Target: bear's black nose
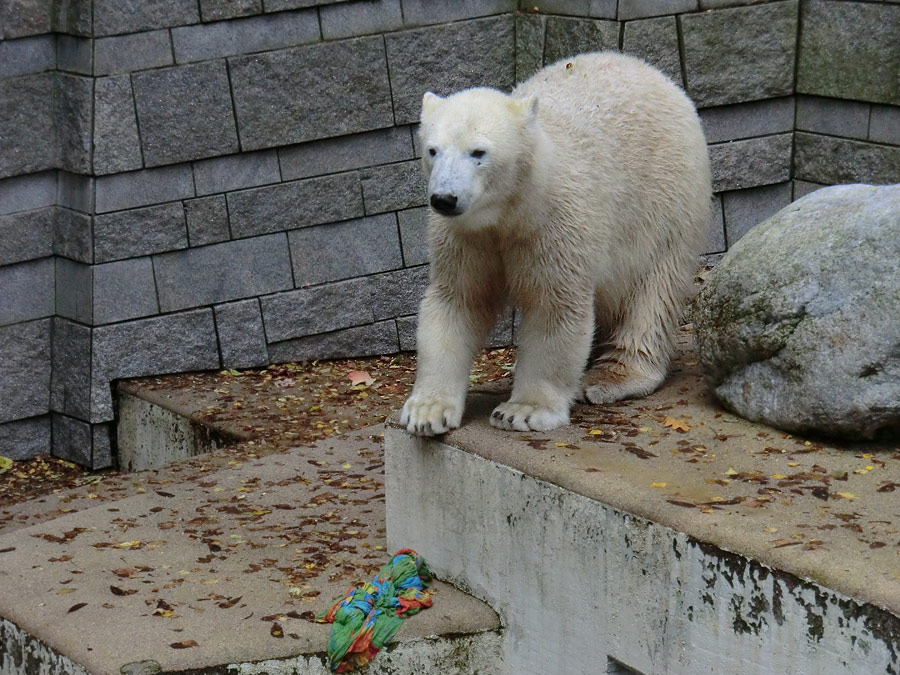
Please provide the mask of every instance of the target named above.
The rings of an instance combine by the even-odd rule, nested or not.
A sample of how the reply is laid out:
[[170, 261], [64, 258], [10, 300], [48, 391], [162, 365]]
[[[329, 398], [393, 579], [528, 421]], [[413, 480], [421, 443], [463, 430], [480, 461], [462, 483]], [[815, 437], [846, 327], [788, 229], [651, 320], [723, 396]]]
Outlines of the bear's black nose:
[[440, 194], [436, 193], [431, 195], [430, 202], [431, 206], [438, 212], [444, 215], [457, 215], [457, 197], [452, 194]]

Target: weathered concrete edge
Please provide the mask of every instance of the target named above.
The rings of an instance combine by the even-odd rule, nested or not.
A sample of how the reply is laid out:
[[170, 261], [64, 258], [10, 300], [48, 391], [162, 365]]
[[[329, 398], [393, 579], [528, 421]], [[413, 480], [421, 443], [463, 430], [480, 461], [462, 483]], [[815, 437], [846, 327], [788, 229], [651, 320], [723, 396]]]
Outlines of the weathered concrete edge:
[[[400, 637], [386, 646], [366, 671], [372, 675], [407, 675], [414, 673], [441, 675], [455, 673], [462, 675], [469, 672], [500, 672], [502, 665], [502, 630], [497, 627], [473, 633], [422, 637], [406, 640]], [[34, 637], [9, 620], [0, 617], [0, 675], [92, 675], [88, 670]], [[239, 675], [330, 675], [325, 651], [279, 659], [219, 665], [196, 669], [174, 670], [152, 670], [153, 662], [143, 662], [152, 669], [134, 671], [162, 675], [222, 675], [225, 671]]]
[[[575, 579], [582, 584], [568, 591], [560, 581], [590, 568], [607, 552], [583, 551], [579, 570], [563, 569], [561, 564], [552, 570], [525, 561], [530, 551], [515, 551], [519, 537], [544, 547], [553, 545], [545, 523], [563, 524], [556, 531], [583, 529], [603, 538], [623, 533], [638, 538], [632, 566], [642, 571], [644, 584], [653, 585], [645, 570], [661, 559], [665, 573], [656, 583], [658, 592], [649, 603], [667, 606], [641, 621], [648, 626], [637, 641], [652, 642], [653, 623], [661, 622], [664, 632], [689, 630], [680, 625], [685, 615], [704, 612], [718, 618], [729, 617], [737, 656], [749, 650], [767, 653], [769, 658], [800, 656], [793, 667], [780, 666], [769, 672], [802, 673], [804, 665], [829, 664], [821, 672], [900, 675], [900, 618], [889, 611], [857, 599], [627, 511], [594, 500], [485, 457], [436, 440], [414, 439], [395, 426], [386, 428], [386, 450], [389, 547], [402, 531], [403, 540], [427, 553], [435, 572], [461, 589], [484, 600], [498, 611], [509, 634], [530, 640], [551, 639], [529, 630], [527, 612], [536, 609], [533, 597], [522, 607], [515, 591], [517, 581], [495, 571], [512, 558], [524, 578], [517, 583], [533, 589], [556, 585], [555, 592], [564, 597], [579, 597], [579, 604], [587, 606], [573, 621], [610, 622], [602, 602], [593, 597], [590, 579]], [[506, 543], [494, 533], [479, 542], [479, 527], [463, 520], [450, 529], [440, 518], [455, 519], [459, 514], [452, 502], [470, 488], [480, 493], [461, 500], [471, 512], [471, 504], [483, 504], [480, 515], [488, 524], [500, 517], [509, 504], [500, 497], [518, 491], [526, 495], [522, 519], [532, 516], [543, 532], [509, 534]], [[661, 654], [664, 650], [641, 644], [644, 660], [628, 664], [652, 672], [692, 673], [692, 663], [684, 663], [685, 654]], [[434, 491], [415, 492], [410, 485], [428, 485], [425, 476], [450, 473], [464, 488], [447, 495]], [[699, 594], [700, 601], [688, 606], [689, 581], [703, 580], [707, 588]], [[474, 465], [492, 466], [499, 481], [516, 485], [493, 485]], [[514, 647], [506, 653], [507, 666], [527, 668]], [[516, 516], [507, 516], [500, 529], [516, 530]], [[390, 467], [400, 462], [407, 469], [401, 480]], [[403, 445], [414, 448], [423, 461], [404, 455]], [[592, 632], [599, 648], [608, 648], [598, 630]], [[673, 641], [692, 644], [697, 635], [679, 636]], [[804, 654], [783, 653], [786, 641]], [[551, 622], [553, 610], [543, 607], [542, 621]], [[640, 606], [646, 598], [628, 597], [624, 602]], [[606, 514], [600, 521], [585, 516], [592, 511]], [[609, 533], [605, 527], [615, 523], [619, 532]], [[585, 635], [568, 636], [575, 644]], [[562, 545], [582, 542], [563, 538]], [[603, 578], [593, 585], [613, 584]]]
[[[756, 561], [770, 569], [778, 570], [837, 592], [864, 604], [871, 604], [896, 616], [900, 616], [900, 583], [895, 587], [893, 596], [883, 594], [893, 589], [871, 586], [865, 578], [858, 578], [822, 567], [791, 556], [787, 548], [762, 547], [744, 537], [741, 531], [718, 528], [701, 512], [677, 507], [667, 508], [646, 499], [641, 491], [632, 489], [613, 489], [595, 474], [560, 470], [548, 463], [538, 467], [509, 454], [497, 457], [491, 456], [481, 444], [478, 432], [466, 427], [465, 420], [463, 427], [441, 437], [439, 442], [490, 461], [499, 462], [512, 469], [610, 507], [648, 520], [676, 531], [687, 533], [696, 542], [711, 545], [723, 551]], [[471, 391], [468, 407], [472, 409], [482, 407], [496, 400], [495, 395]], [[399, 415], [395, 413], [386, 420], [384, 429], [395, 429], [405, 434], [399, 423]]]

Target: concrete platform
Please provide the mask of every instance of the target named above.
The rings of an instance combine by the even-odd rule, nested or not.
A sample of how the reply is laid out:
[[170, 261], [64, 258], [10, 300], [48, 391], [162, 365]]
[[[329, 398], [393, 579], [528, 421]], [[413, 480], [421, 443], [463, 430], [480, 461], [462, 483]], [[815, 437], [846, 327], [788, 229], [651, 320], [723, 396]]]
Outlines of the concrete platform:
[[896, 445], [839, 446], [795, 437], [739, 419], [716, 406], [696, 367], [685, 334], [675, 374], [659, 392], [645, 399], [601, 407], [578, 406], [572, 426], [552, 432], [510, 433], [491, 428], [486, 420], [500, 393], [472, 393], [463, 427], [438, 439], [419, 439], [392, 425], [386, 431], [386, 484], [389, 546], [404, 541], [427, 553], [437, 573], [484, 599], [500, 613], [506, 628], [505, 673], [587, 675], [607, 671], [647, 674], [775, 675], [900, 673], [900, 448]]
[[[385, 540], [380, 429], [370, 429], [346, 438], [204, 470], [201, 462], [180, 474], [172, 468], [120, 478], [117, 489], [73, 496], [79, 510], [62, 514], [53, 498], [31, 506], [30, 520], [0, 535], [0, 675], [68, 673], [289, 673], [325, 675], [324, 650], [330, 627], [308, 621], [354, 582], [368, 578], [389, 558]], [[435, 607], [407, 620], [393, 643], [368, 671], [386, 674], [499, 672], [500, 636], [499, 618], [488, 606], [444, 583], [435, 582]]]

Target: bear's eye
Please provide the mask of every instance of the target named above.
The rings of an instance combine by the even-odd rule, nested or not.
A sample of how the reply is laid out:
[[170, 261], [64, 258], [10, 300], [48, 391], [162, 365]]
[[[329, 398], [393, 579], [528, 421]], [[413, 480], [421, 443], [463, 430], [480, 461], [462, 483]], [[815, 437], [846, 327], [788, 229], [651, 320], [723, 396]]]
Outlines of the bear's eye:
[[432, 157], [436, 156], [437, 152], [435, 148], [429, 148], [428, 151], [429, 155]]
[[485, 156], [486, 152], [485, 150], [480, 149], [476, 149], [471, 152], [471, 156], [474, 158], [479, 159]]

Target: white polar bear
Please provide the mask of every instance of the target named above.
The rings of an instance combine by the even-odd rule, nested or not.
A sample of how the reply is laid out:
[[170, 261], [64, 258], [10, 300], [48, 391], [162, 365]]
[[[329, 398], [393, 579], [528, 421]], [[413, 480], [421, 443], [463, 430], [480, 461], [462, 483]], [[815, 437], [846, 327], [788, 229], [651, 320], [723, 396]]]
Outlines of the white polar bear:
[[[523, 311], [512, 397], [493, 411], [491, 424], [511, 430], [547, 430], [568, 423], [571, 403], [581, 394], [596, 405], [652, 393], [665, 379], [682, 304], [710, 225], [711, 179], [706, 143], [695, 108], [685, 94], [662, 74], [640, 60], [615, 53], [595, 53], [564, 60], [546, 68], [508, 94], [478, 87], [443, 98], [426, 92], [422, 106], [420, 137], [431, 208], [429, 217], [430, 281], [420, 308], [417, 337], [418, 365], [414, 388], [403, 408], [401, 421], [412, 434], [437, 435], [460, 426], [472, 361], [505, 305], [513, 304]], [[606, 348], [580, 384], [595, 339]]]

